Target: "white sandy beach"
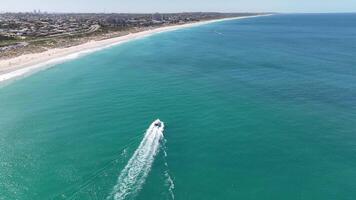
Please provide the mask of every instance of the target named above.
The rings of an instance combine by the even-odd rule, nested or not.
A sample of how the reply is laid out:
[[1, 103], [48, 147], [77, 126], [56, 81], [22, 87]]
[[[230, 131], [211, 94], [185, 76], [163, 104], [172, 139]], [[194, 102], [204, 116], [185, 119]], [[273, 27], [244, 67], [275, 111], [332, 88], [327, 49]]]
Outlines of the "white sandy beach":
[[68, 60], [77, 58], [82, 55], [83, 55], [106, 48], [111, 46], [116, 45], [133, 40], [149, 36], [153, 34], [164, 32], [206, 24], [220, 21], [242, 19], [254, 17], [265, 16], [267, 15], [260, 15], [256, 16], [250, 16], [230, 18], [221, 19], [178, 25], [157, 28], [150, 30], [144, 31], [123, 36], [114, 38], [97, 41], [93, 41], [89, 42], [79, 45], [66, 48], [61, 48], [51, 49], [44, 52], [31, 54], [22, 55], [14, 58], [8, 59], [0, 60], [0, 82], [8, 81], [9, 80], [14, 79], [25, 76], [40, 70]]

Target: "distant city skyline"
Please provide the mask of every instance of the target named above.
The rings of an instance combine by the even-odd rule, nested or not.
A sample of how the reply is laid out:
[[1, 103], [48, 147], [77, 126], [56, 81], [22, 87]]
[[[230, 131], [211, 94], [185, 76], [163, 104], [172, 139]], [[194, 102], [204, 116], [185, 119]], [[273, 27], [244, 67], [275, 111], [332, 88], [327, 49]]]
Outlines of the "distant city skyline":
[[259, 0], [225, 0], [221, 1], [211, 0], [169, 0], [155, 0], [153, 1], [143, 0], [78, 0], [74, 1], [70, 0], [45, 0], [26, 0], [26, 3], [22, 0], [0, 0], [0, 12], [32, 12], [35, 10], [40, 10], [43, 12], [108, 12], [106, 13], [115, 12], [140, 13], [163, 12], [187, 12], [202, 11], [207, 12], [211, 11], [222, 12], [311, 12], [315, 13], [324, 12], [356, 12], [356, 0], [278, 0], [266, 0], [262, 2]]

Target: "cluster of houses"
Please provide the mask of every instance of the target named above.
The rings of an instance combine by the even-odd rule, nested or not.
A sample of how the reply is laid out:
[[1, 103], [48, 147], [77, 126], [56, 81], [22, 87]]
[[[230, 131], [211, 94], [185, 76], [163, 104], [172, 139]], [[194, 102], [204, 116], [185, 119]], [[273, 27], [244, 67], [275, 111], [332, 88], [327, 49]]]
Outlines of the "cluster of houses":
[[0, 52], [3, 51], [8, 51], [23, 47], [25, 47], [29, 44], [26, 42], [21, 42], [14, 44], [5, 46], [1, 46], [0, 48]]
[[193, 21], [197, 21], [215, 18], [221, 18], [231, 16], [242, 15], [240, 14], [212, 13], [178, 13], [162, 14], [158, 13], [150, 14], [120, 14], [116, 13], [106, 14], [105, 13], [99, 14], [92, 13], [84, 14], [76, 14], [72, 13], [68, 14], [60, 14], [56, 13], [52, 14], [37, 12], [33, 12], [31, 13], [6, 13], [0, 14], [0, 35], [8, 37], [17, 37], [21, 38], [51, 36], [65, 34], [92, 33], [101, 28], [108, 30], [121, 30], [130, 27], [137, 27], [158, 26], [164, 24], [171, 24], [184, 23]]
[[0, 35], [10, 37], [36, 37], [47, 36], [65, 33], [72, 33], [86, 31], [91, 29], [94, 24], [93, 22], [80, 20], [78, 17], [52, 14], [43, 14], [21, 13], [8, 13], [0, 15]]

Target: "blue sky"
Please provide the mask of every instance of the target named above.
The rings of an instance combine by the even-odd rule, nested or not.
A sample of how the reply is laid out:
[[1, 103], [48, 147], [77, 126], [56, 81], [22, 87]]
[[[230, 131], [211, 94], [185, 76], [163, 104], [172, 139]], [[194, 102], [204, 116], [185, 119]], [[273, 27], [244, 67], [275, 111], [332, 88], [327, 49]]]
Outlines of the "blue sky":
[[9, 11], [32, 11], [35, 9], [40, 9], [41, 11], [58, 12], [171, 12], [194, 11], [208, 11], [231, 12], [263, 12], [267, 11], [278, 12], [356, 12], [356, 0], [0, 0], [0, 12]]

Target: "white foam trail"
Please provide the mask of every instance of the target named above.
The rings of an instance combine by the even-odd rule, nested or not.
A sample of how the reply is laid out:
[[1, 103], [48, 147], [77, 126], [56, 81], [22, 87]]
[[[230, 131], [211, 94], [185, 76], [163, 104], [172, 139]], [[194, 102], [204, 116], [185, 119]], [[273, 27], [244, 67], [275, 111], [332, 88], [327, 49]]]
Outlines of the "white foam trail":
[[164, 164], [166, 168], [165, 172], [164, 173], [164, 174], [166, 178], [166, 183], [168, 186], [168, 190], [170, 194], [172, 200], [174, 200], [175, 199], [174, 190], [175, 187], [174, 182], [170, 175], [169, 171], [169, 167], [167, 161], [167, 155], [168, 157], [166, 150], [166, 140], [164, 140], [162, 150], [163, 148], [164, 158], [164, 162], [165, 162]]
[[168, 190], [170, 194], [172, 200], [174, 200], [175, 199], [174, 190], [175, 187], [174, 182], [170, 175], [168, 171], [167, 172], [166, 170], [165, 175], [167, 179], [166, 182], [168, 185]]
[[[112, 192], [106, 199], [123, 200], [128, 196], [132, 196], [136, 195], [141, 188], [144, 183], [153, 163], [155, 157], [159, 150], [160, 141], [163, 137], [164, 123], [156, 119], [150, 126], [147, 130], [139, 146], [134, 153], [123, 170], [121, 172], [118, 179], [117, 183], [114, 187]], [[160, 122], [161, 127], [155, 125]]]

